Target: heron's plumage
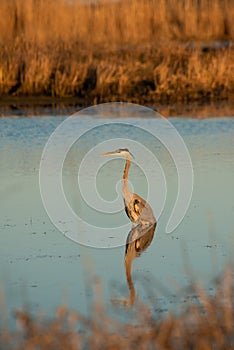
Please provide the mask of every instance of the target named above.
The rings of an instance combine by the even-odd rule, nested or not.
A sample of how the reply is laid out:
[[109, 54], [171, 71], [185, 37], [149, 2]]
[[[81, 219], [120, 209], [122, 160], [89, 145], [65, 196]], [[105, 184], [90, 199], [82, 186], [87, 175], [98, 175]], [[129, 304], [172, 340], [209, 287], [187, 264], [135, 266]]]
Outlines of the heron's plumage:
[[114, 151], [102, 154], [102, 156], [125, 156], [126, 160], [125, 166], [123, 174], [122, 193], [124, 201], [126, 213], [133, 225], [142, 224], [146, 224], [156, 222], [152, 209], [148, 203], [144, 199], [138, 195], [130, 191], [128, 181], [128, 176], [129, 170], [131, 163], [131, 157], [133, 157], [130, 151], [126, 148], [120, 148]]

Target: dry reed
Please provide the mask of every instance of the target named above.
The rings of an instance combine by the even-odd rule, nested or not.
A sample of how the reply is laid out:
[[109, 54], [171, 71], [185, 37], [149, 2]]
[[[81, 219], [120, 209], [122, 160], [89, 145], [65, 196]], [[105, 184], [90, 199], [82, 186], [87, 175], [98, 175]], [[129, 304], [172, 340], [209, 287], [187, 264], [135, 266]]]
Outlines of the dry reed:
[[[234, 40], [234, 29], [232, 22], [234, 15], [234, 0], [185, 0], [181, 1], [171, 0], [131, 0], [86, 2], [62, 0], [51, 1], [47, 0], [1, 0], [0, 5], [1, 18], [0, 25], [0, 96], [13, 95], [41, 95], [65, 97], [70, 96], [78, 97], [91, 103], [109, 101], [123, 100], [141, 103], [163, 102], [186, 102], [193, 100], [233, 99], [234, 79], [233, 46], [217, 49], [211, 44], [200, 46], [196, 42], [220, 40]], [[192, 41], [196, 43], [196, 48], [185, 44]]]
[[234, 13], [234, 0], [228, 0], [142, 0], [96, 1], [58, 0], [54, 1], [44, 0], [1, 0], [0, 7], [1, 18], [0, 27], [0, 42], [7, 44], [20, 38], [29, 43], [33, 42], [43, 47], [51, 43], [77, 43], [82, 47], [93, 47], [99, 45], [106, 47], [124, 45], [156, 44], [161, 40], [179, 39], [184, 41], [191, 40], [213, 40], [234, 39], [233, 21]]
[[198, 350], [211, 349], [234, 349], [234, 281], [232, 269], [227, 269], [222, 278], [218, 283], [212, 296], [207, 295], [198, 285], [193, 285], [193, 291], [196, 295], [195, 301], [191, 301], [186, 310], [178, 316], [170, 314], [156, 317], [151, 315], [150, 309], [145, 306], [140, 305], [138, 311], [139, 318], [135, 320], [135, 324], [121, 324], [106, 314], [101, 304], [96, 305], [93, 315], [89, 320], [76, 312], [69, 311], [66, 307], [62, 306], [57, 311], [54, 320], [46, 321], [42, 319], [33, 319], [28, 313], [21, 311], [16, 312], [16, 319], [19, 327], [17, 332], [12, 332], [6, 329], [0, 332], [0, 349], [30, 350], [37, 349], [49, 350], [56, 349], [76, 350], [83, 349], [144, 349], [163, 349], [167, 350], [188, 349]]

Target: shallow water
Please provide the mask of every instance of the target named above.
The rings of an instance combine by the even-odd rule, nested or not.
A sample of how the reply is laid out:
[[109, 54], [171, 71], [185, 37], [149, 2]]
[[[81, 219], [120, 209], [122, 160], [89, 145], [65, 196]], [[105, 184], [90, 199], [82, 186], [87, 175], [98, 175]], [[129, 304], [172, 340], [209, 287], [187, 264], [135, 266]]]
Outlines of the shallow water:
[[[65, 117], [20, 117], [0, 118], [0, 210], [1, 214], [0, 231], [0, 284], [3, 289], [8, 309], [27, 307], [36, 312], [43, 309], [47, 315], [52, 315], [57, 306], [63, 303], [74, 309], [86, 314], [91, 314], [95, 280], [100, 279], [102, 284], [104, 304], [111, 313], [115, 314], [117, 305], [113, 310], [111, 300], [118, 301], [129, 297], [129, 291], [125, 273], [124, 261], [125, 249], [124, 245], [109, 249], [101, 249], [80, 245], [65, 237], [51, 222], [42, 204], [39, 186], [39, 167], [43, 148], [48, 138]], [[164, 195], [160, 192], [161, 179], [149, 163], [148, 170], [155, 177], [155, 185], [149, 201], [158, 219], [158, 223], [151, 243], [139, 258], [134, 259], [132, 269], [132, 277], [138, 300], [148, 303], [153, 298], [152, 310], [162, 312], [176, 309], [194, 296], [189, 292], [177, 293], [189, 286], [191, 280], [196, 279], [208, 290], [212, 290], [214, 278], [218, 276], [227, 263], [233, 263], [234, 225], [234, 188], [233, 184], [234, 166], [234, 118], [194, 119], [178, 118], [169, 119], [182, 136], [191, 156], [194, 172], [194, 185], [192, 199], [188, 210], [180, 225], [170, 234], [165, 234], [165, 228], [176, 197], [177, 189], [177, 179], [175, 165], [164, 148], [160, 143], [154, 143], [145, 132], [131, 135], [131, 130], [126, 130], [120, 125], [115, 131], [117, 137], [123, 137], [124, 133], [136, 139], [156, 155], [166, 176], [167, 188], [167, 196], [164, 209], [158, 207], [157, 198]], [[99, 213], [82, 202], [80, 191], [76, 190], [77, 180], [76, 173], [87, 151], [110, 136], [110, 130], [103, 128], [85, 136], [71, 150], [64, 164], [63, 182], [68, 201], [84, 220], [105, 228], [120, 223], [124, 225], [123, 238], [126, 239], [131, 226], [122, 206], [120, 212], [112, 216]], [[115, 184], [121, 179], [124, 163], [123, 159], [116, 159], [109, 162], [97, 175], [97, 185], [103, 197], [109, 200], [116, 197]], [[148, 189], [144, 171], [135, 163], [130, 170], [130, 178], [135, 191], [146, 198]], [[130, 122], [139, 126], [147, 126], [153, 129], [157, 127], [157, 120], [150, 118], [133, 118]], [[94, 118], [80, 118], [80, 128], [92, 127]], [[93, 162], [87, 168], [87, 178], [92, 170]], [[139, 152], [135, 157], [140, 159], [145, 155]], [[78, 233], [86, 234], [80, 226]], [[109, 123], [106, 117], [102, 122]]]

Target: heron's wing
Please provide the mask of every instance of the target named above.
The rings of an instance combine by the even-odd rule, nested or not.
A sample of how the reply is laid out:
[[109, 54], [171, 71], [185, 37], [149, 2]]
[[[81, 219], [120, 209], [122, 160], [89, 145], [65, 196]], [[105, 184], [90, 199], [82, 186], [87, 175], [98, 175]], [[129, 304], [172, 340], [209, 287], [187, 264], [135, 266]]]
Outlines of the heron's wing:
[[136, 214], [137, 215], [139, 216], [139, 221], [145, 221], [151, 223], [156, 222], [153, 211], [151, 207], [143, 198], [136, 194], [133, 194], [131, 202], [131, 206]]

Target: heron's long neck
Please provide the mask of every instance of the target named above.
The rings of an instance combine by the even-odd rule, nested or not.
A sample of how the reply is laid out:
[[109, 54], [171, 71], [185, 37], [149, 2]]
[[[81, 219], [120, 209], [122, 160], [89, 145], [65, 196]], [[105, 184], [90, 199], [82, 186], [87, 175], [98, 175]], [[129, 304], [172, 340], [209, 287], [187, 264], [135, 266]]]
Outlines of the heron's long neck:
[[[132, 270], [132, 261], [134, 258], [130, 251], [125, 257], [125, 269], [126, 277], [130, 293], [129, 297], [129, 301], [131, 305], [132, 304], [136, 298], [136, 293], [134, 285], [132, 279], [131, 268]], [[133, 241], [133, 245], [130, 247], [130, 250], [134, 249], [133, 246], [135, 244]]]
[[131, 197], [131, 194], [128, 183], [128, 176], [130, 165], [130, 157], [126, 157], [125, 169], [124, 170], [123, 176], [122, 191], [124, 199], [129, 200], [127, 199]]

